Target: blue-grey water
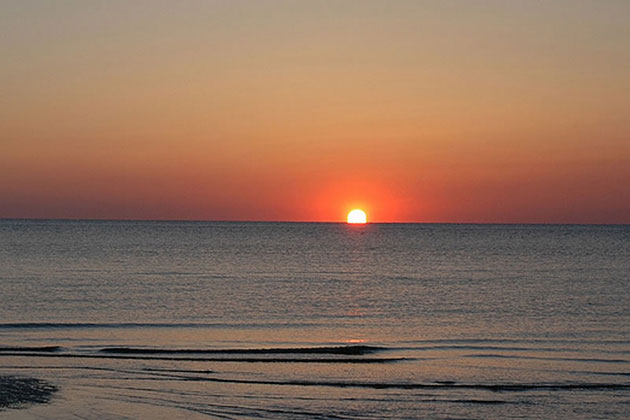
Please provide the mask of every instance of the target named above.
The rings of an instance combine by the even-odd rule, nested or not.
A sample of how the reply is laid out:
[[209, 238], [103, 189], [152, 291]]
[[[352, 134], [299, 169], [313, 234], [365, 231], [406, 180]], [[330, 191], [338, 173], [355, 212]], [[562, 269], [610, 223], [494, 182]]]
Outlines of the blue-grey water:
[[241, 223], [0, 220], [0, 375], [35, 377], [55, 384], [59, 390], [49, 403], [0, 411], [0, 418], [231, 418], [407, 419], [412, 418], [504, 419], [509, 418], [630, 418], [630, 226], [372, 224], [364, 226], [306, 223]]

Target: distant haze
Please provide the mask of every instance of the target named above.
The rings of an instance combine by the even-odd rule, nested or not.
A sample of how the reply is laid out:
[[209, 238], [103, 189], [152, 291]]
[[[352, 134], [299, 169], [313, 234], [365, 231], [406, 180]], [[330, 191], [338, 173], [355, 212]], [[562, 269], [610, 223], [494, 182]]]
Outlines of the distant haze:
[[372, 222], [505, 222], [630, 223], [630, 1], [181, 1], [44, 1], [4, 0], [0, 10], [0, 217], [146, 219], [343, 221], [349, 208], [364, 208]]

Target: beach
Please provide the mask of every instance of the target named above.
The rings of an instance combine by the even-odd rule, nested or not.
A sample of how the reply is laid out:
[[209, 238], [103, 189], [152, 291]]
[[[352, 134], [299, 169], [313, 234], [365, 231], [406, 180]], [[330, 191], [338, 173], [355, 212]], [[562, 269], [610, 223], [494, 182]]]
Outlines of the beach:
[[24, 408], [31, 404], [42, 403], [47, 403], [51, 397], [57, 390], [55, 386], [45, 381], [33, 378], [13, 376], [0, 376], [0, 410], [11, 408]]

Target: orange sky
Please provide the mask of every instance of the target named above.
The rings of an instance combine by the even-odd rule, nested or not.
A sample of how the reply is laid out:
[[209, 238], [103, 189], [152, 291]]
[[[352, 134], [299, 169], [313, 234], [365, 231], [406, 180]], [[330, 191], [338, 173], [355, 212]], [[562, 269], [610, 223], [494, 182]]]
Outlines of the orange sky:
[[343, 221], [349, 208], [363, 207], [373, 222], [493, 222], [630, 223], [630, 25], [629, 1], [577, 1], [532, 2], [512, 1], [306, 1], [171, 1], [45, 2], [19, 0], [0, 3], [0, 212], [0, 217], [147, 219]]

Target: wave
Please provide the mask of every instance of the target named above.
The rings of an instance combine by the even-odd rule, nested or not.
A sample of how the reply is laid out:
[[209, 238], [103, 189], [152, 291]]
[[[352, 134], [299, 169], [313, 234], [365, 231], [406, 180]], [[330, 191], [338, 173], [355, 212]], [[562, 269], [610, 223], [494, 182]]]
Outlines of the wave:
[[327, 363], [350, 364], [382, 364], [413, 360], [419, 360], [415, 358], [406, 358], [402, 357], [392, 358], [357, 358], [353, 357], [317, 358], [288, 357], [284, 358], [254, 357], [191, 357], [136, 355], [77, 354], [63, 353], [49, 353], [22, 351], [0, 352], [0, 357], [14, 356], [27, 357], [72, 358], [95, 359], [145, 360], [174, 361], [216, 362], [266, 363]]
[[362, 355], [375, 353], [379, 351], [387, 350], [386, 348], [373, 346], [361, 345], [353, 345], [349, 346], [319, 347], [274, 348], [244, 348], [222, 349], [165, 349], [151, 348], [129, 347], [108, 347], [98, 350], [103, 353], [120, 354], [320, 354], [343, 355]]
[[14, 323], [0, 323], [0, 330], [5, 329], [9, 330], [14, 329], [88, 329], [105, 328], [109, 329], [142, 328], [275, 328], [279, 327], [292, 328], [298, 328], [324, 326], [327, 324], [310, 322], [296, 323], [277, 322], [263, 323], [158, 323], [117, 323], [63, 322], [16, 322]]
[[534, 356], [516, 355], [494, 354], [469, 354], [462, 357], [479, 358], [502, 358], [517, 359], [540, 360], [562, 361], [583, 362], [610, 363], [630, 363], [630, 360], [624, 359], [613, 359], [591, 358], [565, 357], [550, 357]]
[[577, 349], [573, 347], [542, 347], [532, 346], [528, 347], [524, 346], [480, 345], [458, 344], [450, 345], [431, 345], [408, 347], [397, 347], [396, 350], [427, 351], [441, 350], [466, 351], [494, 351], [517, 352], [539, 352], [558, 353], [581, 352], [585, 351], [590, 352], [625, 355], [630, 354], [630, 350], [620, 349], [616, 350], [612, 349], [590, 348], [591, 349]]
[[299, 380], [287, 381], [266, 381], [214, 378], [195, 378], [202, 381], [207, 380], [215, 382], [222, 382], [252, 384], [299, 386], [320, 386], [346, 388], [355, 387], [359, 388], [382, 389], [413, 389], [436, 390], [483, 390], [495, 392], [519, 392], [543, 390], [548, 391], [598, 390], [630, 390], [630, 383], [608, 383], [538, 384], [461, 384], [454, 383], [452, 384], [438, 383], [429, 384], [425, 383], [389, 383], [355, 382], [313, 381], [303, 381]]
[[[317, 387], [354, 388], [385, 389], [421, 390], [435, 391], [448, 390], [476, 390], [496, 392], [561, 391], [630, 391], [630, 382], [550, 382], [528, 383], [468, 383], [449, 380], [441, 380], [425, 383], [356, 381], [314, 380], [291, 379], [283, 380], [245, 379], [219, 377], [215, 376], [218, 372], [210, 370], [198, 370], [163, 368], [118, 369], [102, 367], [78, 366], [73, 367], [63, 366], [56, 367], [40, 367], [44, 369], [79, 369], [102, 370], [125, 373], [140, 374], [145, 373], [168, 380], [174, 380], [208, 382], [260, 385]], [[441, 401], [469, 403], [486, 403], [499, 402], [495, 400], [451, 400], [439, 400]]]
[[587, 372], [588, 374], [595, 375], [614, 376], [630, 376], [630, 372], [602, 372], [595, 371], [591, 372]]
[[283, 380], [267, 380], [222, 378], [207, 376], [196, 376], [169, 374], [162, 374], [167, 377], [180, 380], [261, 385], [288, 386], [321, 387], [352, 388], [387, 389], [402, 389], [411, 390], [415, 389], [428, 390], [481, 390], [495, 392], [506, 392], [549, 391], [606, 390], [630, 390], [630, 383], [593, 383], [587, 382], [565, 383], [507, 383], [497, 384], [475, 383], [459, 383], [452, 381], [437, 381], [433, 383], [408, 383], [386, 382], [340, 381]]
[[553, 338], [538, 339], [536, 338], [521, 338], [517, 339], [509, 338], [470, 338], [448, 339], [437, 339], [419, 340], [410, 340], [400, 341], [404, 344], [481, 344], [485, 343], [500, 344], [577, 344], [584, 345], [595, 344], [599, 345], [604, 344], [630, 344], [630, 340], [606, 339], [575, 339]]
[[0, 352], [57, 352], [61, 350], [61, 346], [51, 346], [31, 347], [27, 347], [21, 346], [19, 347], [0, 347]]

